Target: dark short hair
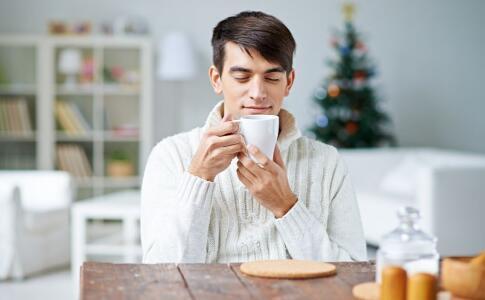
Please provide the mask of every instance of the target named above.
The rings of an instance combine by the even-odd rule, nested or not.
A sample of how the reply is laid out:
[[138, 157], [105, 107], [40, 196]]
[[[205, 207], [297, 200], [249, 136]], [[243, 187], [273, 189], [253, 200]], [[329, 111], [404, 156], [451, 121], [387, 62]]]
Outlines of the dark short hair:
[[232, 42], [242, 47], [251, 57], [250, 50], [255, 50], [259, 52], [263, 58], [272, 63], [278, 63], [288, 73], [292, 70], [293, 56], [295, 51], [296, 45], [295, 41], [289, 29], [279, 20], [273, 16], [257, 11], [244, 11], [236, 15], [227, 18], [219, 22], [214, 29], [211, 42], [213, 50], [213, 63], [222, 76], [225, 54], [225, 46], [227, 42]]

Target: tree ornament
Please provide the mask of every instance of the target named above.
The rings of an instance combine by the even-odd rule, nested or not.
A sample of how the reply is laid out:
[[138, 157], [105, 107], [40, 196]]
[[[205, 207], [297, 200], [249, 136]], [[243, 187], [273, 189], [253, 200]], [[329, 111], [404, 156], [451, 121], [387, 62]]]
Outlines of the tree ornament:
[[358, 130], [358, 125], [354, 122], [350, 121], [352, 122], [348, 122], [345, 127], [346, 131], [349, 135], [351, 135], [355, 134]]
[[358, 71], [355, 71], [353, 75], [354, 79], [360, 80], [364, 80], [366, 77], [366, 72], [361, 70], [356, 70]]
[[367, 51], [367, 49], [364, 43], [360, 41], [357, 42], [355, 47], [361, 51], [365, 51], [363, 52]]
[[326, 96], [327, 95], [327, 91], [322, 87], [318, 87], [314, 92], [314, 97], [319, 100], [323, 100]]
[[341, 48], [340, 46], [340, 51], [343, 56], [349, 55], [351, 51], [349, 47], [347, 46], [342, 46]]
[[327, 126], [329, 121], [328, 118], [324, 115], [319, 115], [318, 117], [317, 115], [316, 122], [317, 126], [321, 127], [322, 128], [326, 127]]
[[355, 12], [355, 7], [353, 3], [345, 3], [342, 8], [342, 11], [344, 18], [345, 21], [350, 22], [352, 21], [354, 12]]
[[333, 98], [334, 98], [338, 97], [340, 93], [340, 89], [338, 85], [334, 83], [331, 83], [328, 87], [328, 95]]

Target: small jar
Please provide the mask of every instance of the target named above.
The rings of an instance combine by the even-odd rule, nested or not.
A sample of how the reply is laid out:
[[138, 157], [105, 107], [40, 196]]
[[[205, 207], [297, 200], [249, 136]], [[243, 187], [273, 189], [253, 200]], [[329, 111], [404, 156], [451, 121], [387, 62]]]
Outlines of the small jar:
[[399, 266], [406, 270], [408, 277], [416, 273], [429, 273], [437, 276], [439, 271], [439, 255], [436, 249], [437, 238], [424, 233], [417, 224], [420, 218], [419, 211], [412, 207], [401, 207], [397, 213], [400, 223], [397, 228], [384, 236], [380, 244], [380, 247], [377, 252], [376, 267], [376, 281], [381, 284], [381, 275], [382, 269], [386, 266]]

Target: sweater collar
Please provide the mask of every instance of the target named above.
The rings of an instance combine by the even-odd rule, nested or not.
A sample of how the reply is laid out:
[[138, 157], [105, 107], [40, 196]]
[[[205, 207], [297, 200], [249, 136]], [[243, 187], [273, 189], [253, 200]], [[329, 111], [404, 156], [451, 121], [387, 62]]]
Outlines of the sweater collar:
[[[292, 114], [288, 111], [282, 108], [278, 114], [280, 122], [280, 131], [277, 142], [279, 147], [281, 151], [286, 151], [291, 144], [293, 142], [301, 136], [301, 132], [297, 127], [296, 120]], [[218, 124], [222, 121], [222, 117], [224, 108], [223, 103], [224, 101], [222, 100], [213, 108], [208, 117], [205, 124], [204, 129], [206, 129]]]

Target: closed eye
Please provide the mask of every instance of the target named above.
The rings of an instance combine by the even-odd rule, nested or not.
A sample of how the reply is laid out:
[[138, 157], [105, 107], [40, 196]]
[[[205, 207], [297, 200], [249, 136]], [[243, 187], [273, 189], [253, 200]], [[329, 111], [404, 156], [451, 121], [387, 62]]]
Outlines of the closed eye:
[[268, 80], [273, 82], [277, 82], [281, 79], [277, 78], [265, 78]]

